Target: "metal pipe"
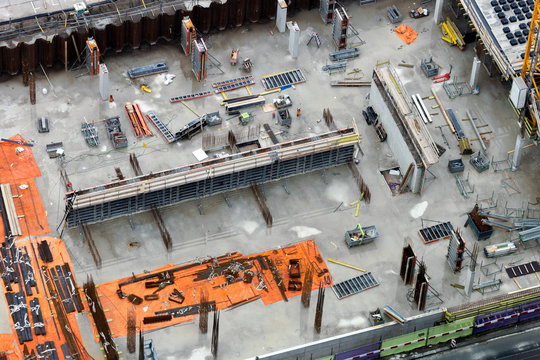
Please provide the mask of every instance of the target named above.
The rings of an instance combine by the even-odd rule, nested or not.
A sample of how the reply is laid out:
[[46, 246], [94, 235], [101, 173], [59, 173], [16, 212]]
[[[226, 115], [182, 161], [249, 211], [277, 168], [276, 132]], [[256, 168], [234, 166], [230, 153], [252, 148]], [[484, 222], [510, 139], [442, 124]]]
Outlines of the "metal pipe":
[[467, 115], [472, 126], [485, 153], [486, 149], [486, 146], [480, 134], [478, 129], [475, 124], [470, 112], [467, 109]]
[[425, 114], [427, 119], [428, 119], [429, 123], [432, 123], [432, 119], [431, 116], [428, 111], [422, 99], [419, 94], [416, 94], [417, 99], [423, 110]]

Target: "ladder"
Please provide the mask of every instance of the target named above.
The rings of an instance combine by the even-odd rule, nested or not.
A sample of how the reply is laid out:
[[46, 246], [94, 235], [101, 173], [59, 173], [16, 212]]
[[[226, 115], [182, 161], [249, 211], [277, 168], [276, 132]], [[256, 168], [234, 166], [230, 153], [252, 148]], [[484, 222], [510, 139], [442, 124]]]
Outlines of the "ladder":
[[370, 272], [360, 275], [351, 279], [343, 281], [332, 286], [332, 289], [338, 298], [341, 299], [361, 292], [379, 285], [379, 284]]
[[253, 79], [253, 76], [249, 75], [241, 77], [218, 82], [212, 84], [213, 87], [216, 88], [220, 87], [224, 85], [228, 85], [234, 83], [236, 83], [248, 80]]
[[255, 84], [255, 82], [253, 78], [251, 78], [251, 79], [243, 81], [233, 83], [226, 85], [221, 86], [216, 88], [215, 91], [217, 93], [233, 90], [242, 87]]
[[167, 143], [171, 143], [175, 141], [175, 137], [174, 136], [169, 130], [166, 125], [162, 123], [159, 119], [153, 112], [149, 112], [146, 116], [149, 121], [154, 125], [163, 136], [165, 139]]
[[281, 88], [290, 85], [299, 83], [307, 81], [305, 77], [300, 69], [295, 69], [286, 71], [265, 76], [262, 77], [262, 81], [263, 85], [266, 90], [272, 90], [277, 88]]
[[170, 103], [181, 102], [179, 101], [189, 100], [202, 97], [208, 96], [212, 95], [210, 91], [204, 91], [202, 92], [185, 95], [170, 98]]

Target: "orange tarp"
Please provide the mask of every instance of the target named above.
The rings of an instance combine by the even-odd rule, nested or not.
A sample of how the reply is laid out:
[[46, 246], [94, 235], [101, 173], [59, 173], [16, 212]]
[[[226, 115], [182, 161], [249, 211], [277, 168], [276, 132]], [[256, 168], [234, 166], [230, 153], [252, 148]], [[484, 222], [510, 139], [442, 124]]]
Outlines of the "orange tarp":
[[[17, 144], [6, 142], [0, 142], [0, 147], [2, 154], [0, 154], [0, 178], [3, 183], [11, 183], [15, 180], [34, 178], [41, 176], [40, 170], [35, 161], [32, 151], [32, 147], [24, 146]], [[21, 142], [28, 142], [18, 134], [8, 139]], [[18, 147], [22, 147], [24, 151], [17, 155], [15, 149]]]
[[[66, 263], [70, 263], [70, 268], [73, 270], [69, 255], [62, 240], [50, 237], [41, 237], [38, 238], [16, 241], [14, 245], [22, 249], [26, 247], [29, 255], [31, 264], [35, 272], [36, 286], [40, 294], [37, 294], [36, 288], [32, 288], [34, 296], [26, 296], [28, 308], [29, 309], [29, 301], [35, 297], [39, 298], [40, 306], [42, 313], [46, 332], [46, 336], [36, 336], [33, 331], [33, 341], [25, 343], [19, 346], [20, 353], [22, 353], [25, 344], [31, 352], [37, 345], [46, 341], [53, 341], [61, 359], [63, 358], [60, 348], [61, 344], [66, 342], [62, 333], [54, 308], [51, 301], [52, 312], [47, 303], [50, 296], [48, 289], [44, 288], [39, 271], [41, 265], [45, 265], [49, 268]], [[33, 246], [38, 257], [37, 243], [45, 239], [49, 244], [53, 258], [53, 262], [44, 264], [38, 256], [39, 265], [37, 264], [32, 249]], [[80, 332], [75, 318], [76, 311], [66, 315], [71, 325], [71, 330], [79, 340], [81, 338]], [[19, 344], [14, 329], [14, 333], [11, 339], [0, 338], [0, 349], [9, 348], [10, 344], [14, 338], [17, 345]], [[23, 291], [21, 285], [12, 283], [13, 291]], [[11, 316], [9, 318], [12, 329], [14, 325]], [[58, 330], [57, 334], [53, 319], [54, 316]], [[85, 302], [82, 303], [86, 307]], [[31, 314], [29, 320], [32, 319]]]
[[[314, 241], [310, 240], [284, 248], [272, 250], [249, 256], [243, 256], [237, 252], [195, 263], [178, 266], [171, 264], [162, 267], [151, 272], [100, 284], [97, 288], [103, 308], [107, 310], [106, 314], [114, 337], [127, 336], [126, 324], [128, 312], [133, 308], [136, 313], [137, 323], [141, 323], [144, 317], [155, 316], [157, 312], [178, 308], [178, 314], [182, 316], [173, 317], [171, 321], [142, 325], [143, 332], [181, 323], [195, 321], [202, 291], [207, 291], [209, 301], [215, 301], [215, 307], [219, 310], [238, 306], [260, 298], [265, 305], [284, 300], [268, 264], [270, 260], [275, 266], [286, 290], [291, 279], [289, 275], [289, 261], [296, 258], [300, 263], [300, 277], [293, 280], [303, 282], [308, 265], [314, 269], [313, 274], [312, 290], [318, 289], [320, 282], [326, 287], [332, 286], [332, 279]], [[145, 295], [157, 294], [158, 300], [145, 300], [139, 305], [134, 305], [126, 298], [121, 299], [117, 293], [118, 288], [126, 295], [135, 295], [143, 299]], [[157, 276], [165, 271], [173, 275], [172, 283], [161, 289], [157, 287], [147, 288], [146, 283], [154, 282], [155, 287], [160, 281]], [[181, 305], [168, 300], [174, 289], [182, 291], [185, 299]], [[289, 298], [302, 294], [300, 289], [296, 291], [285, 290], [285, 296]], [[254, 276], [244, 281], [246, 274]]]
[[[36, 336], [34, 331], [32, 331], [33, 340], [20, 345], [14, 328], [13, 319], [9, 315], [9, 322], [13, 330], [13, 334], [0, 334], [0, 352], [7, 352], [8, 359], [21, 359], [25, 345], [30, 353], [37, 345], [46, 341], [53, 341], [57, 350], [60, 359], [64, 359], [60, 346], [66, 342], [51, 300], [49, 291], [42, 281], [40, 270], [41, 266], [52, 267], [66, 263], [73, 269], [68, 252], [62, 240], [49, 237], [27, 238], [31, 236], [37, 236], [50, 233], [45, 210], [39, 193], [33, 178], [42, 176], [34, 158], [31, 147], [5, 142], [0, 142], [0, 183], [10, 185], [13, 197], [13, 201], [21, 229], [23, 234], [14, 240], [14, 246], [27, 250], [35, 276], [36, 287], [32, 288], [33, 296], [26, 296], [28, 311], [30, 308], [29, 303], [34, 297], [39, 299], [46, 335]], [[46, 240], [49, 244], [53, 258], [53, 262], [45, 264], [39, 259], [37, 244], [42, 240]], [[78, 340], [82, 344], [80, 333], [74, 312], [66, 315], [70, 325], [70, 329]], [[24, 286], [20, 284], [12, 283], [13, 291], [22, 292]], [[27, 142], [19, 134], [9, 139], [14, 141]], [[6, 290], [2, 280], [0, 296], [5, 296]], [[20, 146], [25, 150], [16, 155], [15, 149]], [[0, 231], [4, 232], [3, 224], [0, 220]], [[33, 325], [32, 317], [29, 311], [29, 321]], [[81, 354], [81, 359], [86, 359], [85, 354]], [[58, 333], [55, 327], [55, 321], [58, 328]], [[50, 301], [51, 307], [46, 303]]]
[[17, 346], [18, 342], [16, 335], [12, 333], [8, 334], [0, 334], [0, 352], [3, 352], [7, 356], [7, 360], [18, 360], [23, 359], [23, 353], [19, 350]]
[[406, 43], [406, 44], [410, 44], [414, 42], [416, 39], [418, 35], [415, 30], [404, 24], [401, 24], [401, 25], [395, 28], [394, 31], [400, 39]]
[[[20, 226], [22, 232], [21, 239], [31, 235], [35, 236], [48, 234], [50, 231], [44, 207], [39, 193], [33, 178], [42, 176], [34, 158], [30, 147], [7, 142], [0, 142], [0, 182], [3, 184], [10, 184], [14, 203]], [[10, 138], [10, 140], [22, 142], [27, 142], [21, 135], [17, 135]], [[21, 147], [25, 150], [17, 155], [15, 151], [16, 147]], [[3, 234], [3, 225], [0, 221], [0, 230]]]

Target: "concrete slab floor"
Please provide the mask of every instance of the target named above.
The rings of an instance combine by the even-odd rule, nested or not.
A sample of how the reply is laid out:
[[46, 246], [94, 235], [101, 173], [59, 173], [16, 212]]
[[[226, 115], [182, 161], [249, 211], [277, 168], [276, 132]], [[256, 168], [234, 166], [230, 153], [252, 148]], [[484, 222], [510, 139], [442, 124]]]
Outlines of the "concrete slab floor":
[[[320, 70], [328, 61], [328, 52], [334, 50], [330, 26], [325, 26], [316, 10], [297, 13], [294, 18], [301, 28], [299, 57], [295, 61], [288, 53], [288, 33], [270, 35], [274, 23], [249, 25], [204, 37], [209, 50], [222, 64], [223, 75], [211, 75], [202, 83], [194, 82], [189, 59], [182, 54], [178, 43], [163, 44], [117, 55], [109, 52], [103, 59], [109, 70], [114, 104], [99, 99], [97, 78], [77, 77], [58, 69], [48, 71], [54, 91], [41, 73], [37, 74], [37, 105], [29, 106], [27, 89], [22, 86], [20, 77], [11, 78], [1, 83], [0, 114], [3, 137], [19, 133], [35, 142], [34, 155], [43, 175], [37, 181], [52, 230], [56, 228], [64, 213], [64, 188], [59, 175], [60, 163], [47, 157], [44, 146], [51, 141], [63, 141], [66, 152], [65, 170], [76, 189], [109, 182], [116, 178], [115, 167], [119, 167], [126, 177], [133, 176], [127, 152], [136, 153], [144, 173], [196, 162], [191, 152], [201, 147], [201, 134], [189, 141], [167, 145], [160, 136], [139, 140], [134, 137], [123, 108], [125, 102], [138, 102], [143, 112], [153, 110], [174, 132], [197, 117], [181, 104], [169, 104], [169, 98], [212, 88], [210, 83], [244, 75], [240, 69], [228, 64], [230, 49], [239, 48], [241, 57], [250, 57], [254, 62], [253, 74], [257, 80], [252, 92], [263, 91], [259, 76], [299, 66], [308, 80], [287, 91], [296, 107], [302, 108], [302, 116], [294, 119], [290, 130], [275, 124], [270, 113], [252, 109], [257, 124], [270, 123], [274, 131], [285, 130], [278, 138], [283, 141], [328, 131], [321, 116], [323, 108], [330, 108], [338, 127], [351, 126], [354, 118], [363, 137], [359, 169], [372, 194], [372, 204], [362, 204], [358, 218], [351, 203], [361, 196], [348, 168], [343, 166], [327, 170], [327, 185], [319, 172], [288, 179], [289, 195], [278, 181], [264, 186], [275, 224], [268, 229], [249, 190], [241, 190], [229, 194], [233, 207], [228, 207], [222, 194], [203, 199], [204, 215], [200, 215], [196, 201], [162, 209], [163, 218], [173, 239], [174, 250], [167, 254], [151, 215], [147, 213], [133, 215], [134, 231], [125, 217], [89, 226], [103, 260], [103, 267], [98, 271], [77, 229], [66, 229], [63, 234], [80, 286], [90, 274], [97, 283], [143, 272], [167, 263], [185, 263], [197, 258], [220, 255], [232, 251], [250, 254], [306, 239], [314, 238], [324, 258], [333, 258], [369, 269], [381, 286], [339, 301], [331, 291], [327, 291], [321, 335], [313, 332], [314, 306], [307, 310], [302, 308], [298, 297], [266, 307], [259, 301], [222, 313], [219, 350], [220, 359], [241, 359], [369, 326], [367, 312], [388, 303], [405, 316], [418, 314], [407, 300], [408, 287], [403, 286], [398, 274], [402, 246], [410, 241], [419, 258], [425, 260], [432, 287], [441, 293], [444, 304], [428, 303], [429, 308], [450, 306], [483, 298], [478, 292], [468, 298], [448, 284], [465, 282], [465, 271], [454, 275], [446, 263], [447, 241], [424, 245], [416, 233], [421, 227], [421, 218], [453, 222], [454, 227], [462, 228], [469, 248], [475, 241], [470, 229], [463, 229], [464, 213], [471, 210], [477, 197], [487, 198], [494, 194], [502, 214], [505, 205], [519, 207], [535, 202], [540, 193], [538, 147], [525, 149], [520, 170], [506, 173], [518, 183], [520, 194], [512, 195], [501, 185], [506, 174], [487, 171], [479, 175], [463, 157], [475, 191], [468, 200], [461, 196], [447, 167], [448, 160], [460, 157], [457, 142], [446, 127], [442, 128], [451, 146], [431, 170], [437, 178], [427, 184], [422, 197], [409, 193], [393, 197], [379, 170], [388, 168], [392, 161], [391, 151], [363, 121], [361, 111], [368, 103], [369, 88], [333, 88], [329, 81], [355, 75], [338, 74], [330, 76]], [[348, 64], [347, 71], [362, 68], [365, 80], [370, 80], [373, 66], [390, 59], [410, 94], [418, 93], [423, 97], [430, 96], [431, 81], [424, 76], [419, 65], [422, 58], [432, 56], [445, 74], [453, 64], [453, 73], [461, 80], [468, 80], [474, 54], [470, 44], [464, 52], [440, 40], [441, 33], [430, 17], [414, 20], [407, 16], [409, 10], [419, 6], [410, 0], [399, 4], [405, 22], [419, 33], [414, 44], [406, 45], [392, 32], [393, 26], [386, 17], [386, 8], [391, 2], [382, 1], [362, 7], [347, 2], [352, 24], [366, 43], [360, 47], [361, 56]], [[481, 70], [479, 95], [448, 99], [441, 85], [435, 85], [444, 106], [453, 108], [461, 120], [468, 109], [488, 124], [494, 135], [488, 146], [488, 156], [502, 160], [513, 147], [518, 128], [507, 99], [509, 91]], [[210, 355], [210, 335], [200, 336], [196, 322], [164, 329], [145, 335], [153, 340], [161, 359], [202, 359]], [[80, 132], [80, 121], [93, 121], [119, 115], [130, 145], [126, 151], [113, 151], [102, 123], [97, 123], [101, 144], [96, 148], [88, 148]], [[381, 235], [375, 242], [359, 248], [348, 249], [343, 241], [343, 232], [357, 225], [376, 225]], [[171, 85], [163, 86], [164, 74], [132, 81], [127, 78], [126, 69], [166, 60], [170, 73], [178, 76]], [[220, 110], [220, 96], [212, 96], [188, 102], [190, 107], [202, 113]], [[515, 255], [499, 259], [498, 263], [525, 262], [539, 258], [538, 249], [526, 250], [521, 248]], [[88, 320], [78, 317], [89, 353], [96, 358], [101, 356], [98, 345], [93, 343]], [[339, 282], [359, 274], [354, 270], [329, 264], [334, 281]], [[430, 113], [438, 113], [429, 127], [436, 142], [446, 147], [436, 126], [445, 125], [439, 109], [430, 109]], [[37, 116], [48, 116], [51, 123], [50, 134], [37, 134], [36, 123]], [[493, 237], [479, 246], [508, 241], [516, 235], [496, 230]], [[320, 48], [305, 45], [315, 30], [323, 40]], [[516, 285], [502, 273], [502, 292], [517, 290]], [[233, 119], [218, 128], [204, 131], [219, 133], [238, 127]], [[533, 276], [518, 279], [523, 287], [539, 284]], [[124, 358], [136, 358], [125, 349], [125, 339], [118, 339]], [[471, 126], [463, 121], [464, 132], [474, 138]], [[148, 95], [139, 89], [145, 82], [153, 92]], [[403, 62], [415, 65], [412, 69], [396, 65]], [[227, 95], [245, 95], [243, 88]], [[134, 240], [142, 245], [138, 248], [128, 247]], [[428, 107], [436, 104], [433, 100], [425, 100]], [[479, 144], [473, 141], [473, 149], [479, 151]], [[41, 88], [48, 88], [49, 94], [43, 95]], [[270, 145], [266, 138], [261, 145]], [[479, 262], [486, 260], [481, 253]]]

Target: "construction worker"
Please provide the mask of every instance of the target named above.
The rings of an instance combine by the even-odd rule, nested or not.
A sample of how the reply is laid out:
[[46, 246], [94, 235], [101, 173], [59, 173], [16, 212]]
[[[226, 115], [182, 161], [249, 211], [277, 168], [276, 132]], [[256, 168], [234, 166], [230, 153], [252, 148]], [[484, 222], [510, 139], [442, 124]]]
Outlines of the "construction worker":
[[113, 96], [111, 95], [110, 95], [109, 100], [109, 102], [112, 102], [110, 103], [114, 102]]
[[300, 117], [301, 113], [301, 109], [299, 108], [297, 108], [297, 117]]

